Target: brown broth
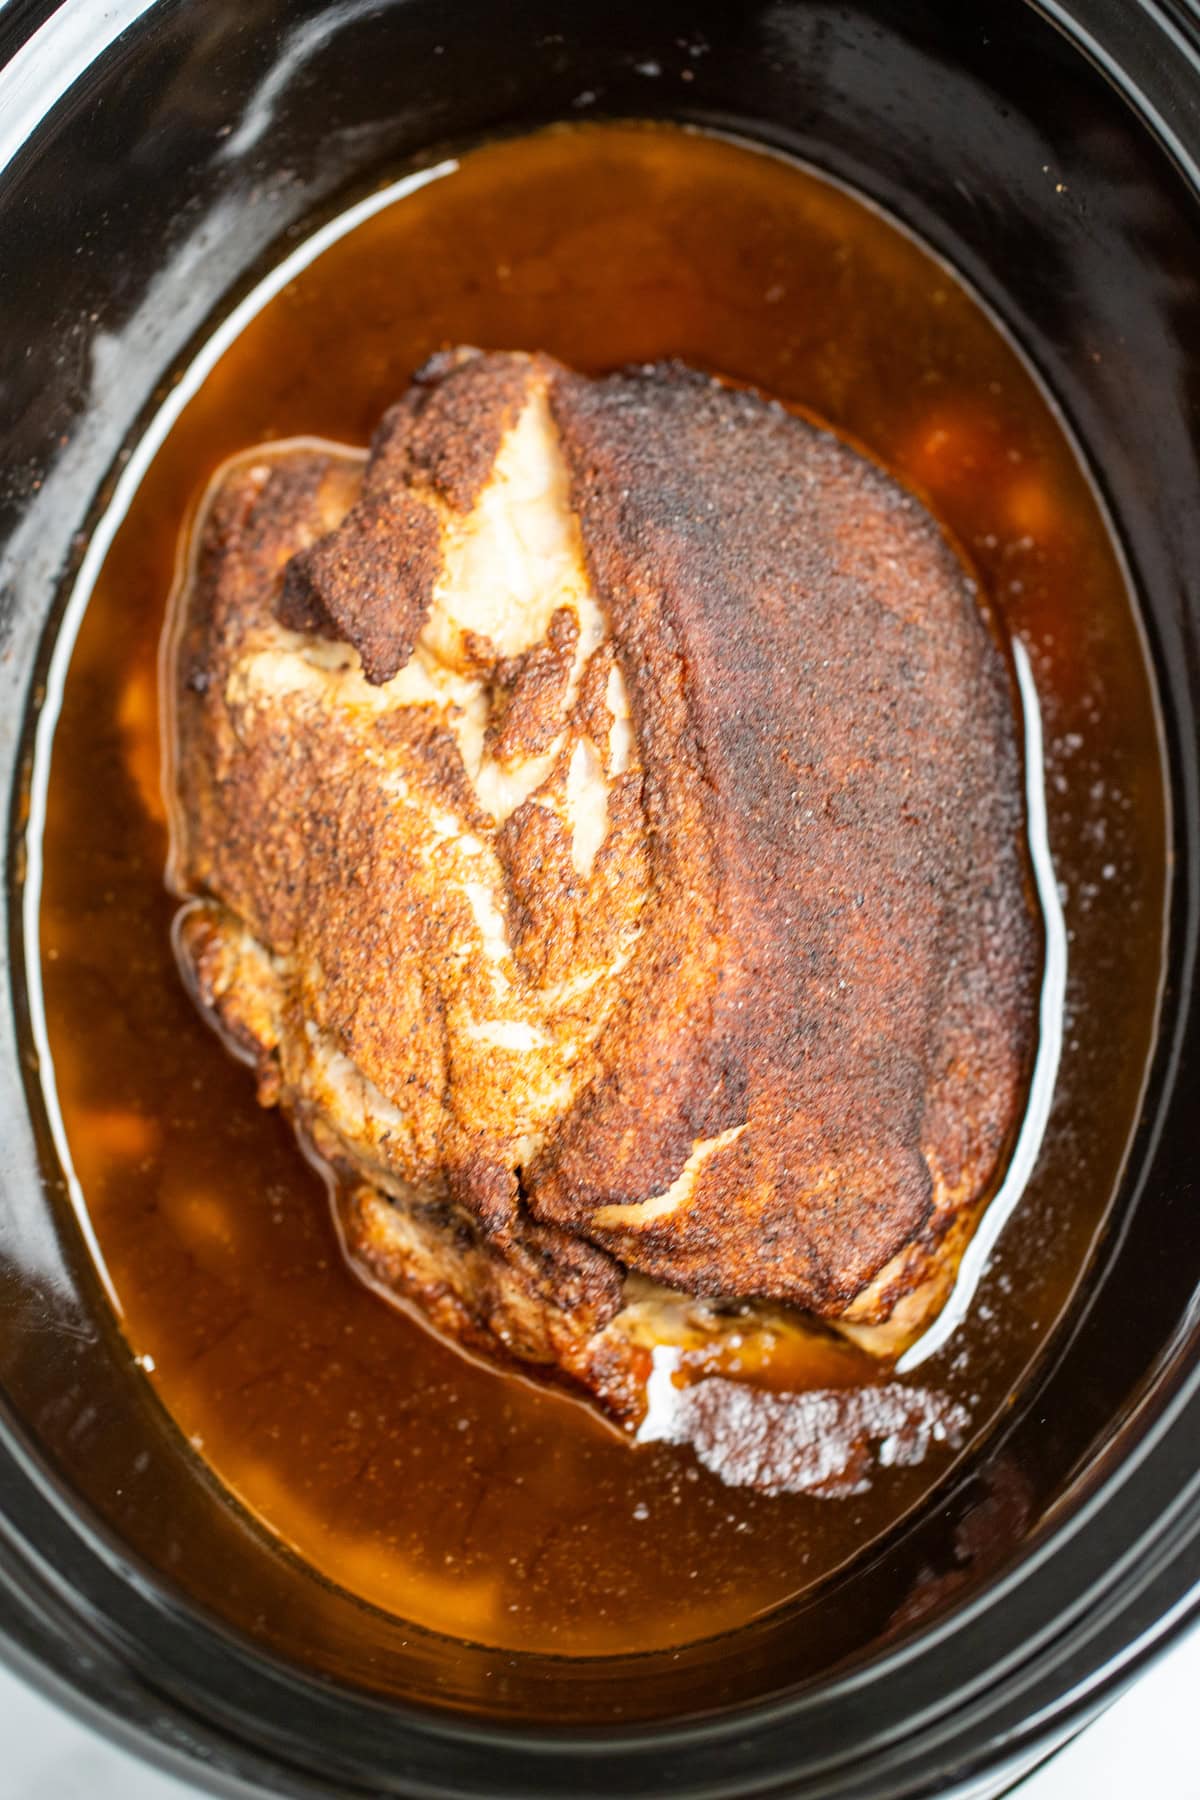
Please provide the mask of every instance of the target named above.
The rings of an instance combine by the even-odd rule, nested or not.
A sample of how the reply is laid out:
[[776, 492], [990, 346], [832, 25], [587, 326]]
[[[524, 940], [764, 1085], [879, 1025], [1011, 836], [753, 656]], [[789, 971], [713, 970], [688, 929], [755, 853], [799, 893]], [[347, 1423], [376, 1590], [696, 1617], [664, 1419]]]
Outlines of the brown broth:
[[488, 146], [358, 226], [309, 265], [241, 332], [186, 407], [143, 479], [90, 599], [68, 675], [49, 785], [41, 922], [44, 986], [57, 1086], [74, 1163], [128, 1338], [190, 1442], [246, 1507], [334, 1582], [409, 1619], [492, 1644], [584, 1653], [664, 1647], [738, 1624], [811, 1586], [892, 1525], [944, 1476], [954, 1453], [938, 1447], [921, 1468], [881, 1470], [870, 1492], [844, 1501], [765, 1496], [724, 1487], [681, 1448], [623, 1443], [581, 1404], [469, 1361], [362, 1286], [342, 1263], [324, 1190], [279, 1115], [258, 1111], [251, 1081], [195, 1013], [172, 961], [157, 727], [156, 650], [181, 538], [209, 476], [226, 456], [260, 440], [309, 433], [360, 444], [426, 354], [445, 343], [545, 349], [589, 370], [674, 354], [755, 383], [845, 428], [924, 493], [973, 554], [1004, 621], [1028, 646], [1045, 710], [1050, 838], [1066, 901], [1070, 962], [1065, 1048], [1054, 1113], [1038, 1167], [962, 1328], [916, 1377], [965, 1403], [978, 1436], [1003, 1407], [1063, 1312], [1106, 1215], [1134, 1119], [1154, 1021], [1162, 946], [1164, 802], [1153, 701], [1139, 629], [1106, 523], [1055, 413], [1006, 336], [948, 270], [875, 210], [812, 172], [728, 141], [664, 127], [590, 125]]

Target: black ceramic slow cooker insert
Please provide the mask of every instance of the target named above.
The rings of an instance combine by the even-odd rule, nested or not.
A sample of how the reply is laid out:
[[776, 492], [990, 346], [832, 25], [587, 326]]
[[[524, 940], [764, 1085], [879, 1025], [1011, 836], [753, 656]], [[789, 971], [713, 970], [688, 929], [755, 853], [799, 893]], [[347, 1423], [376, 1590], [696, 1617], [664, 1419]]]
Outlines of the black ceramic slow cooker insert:
[[[0, 21], [0, 779], [9, 802], [0, 1069], [0, 1628], [13, 1663], [99, 1726], [190, 1779], [229, 1794], [534, 1796], [568, 1794], [890, 1796], [993, 1794], [1070, 1734], [1188, 1618], [1200, 1599], [1200, 1206], [1195, 1174], [1200, 1035], [1195, 972], [1200, 873], [1196, 708], [1200, 690], [1200, 10], [1182, 0], [976, 0], [603, 1], [124, 0], [45, 7], [9, 0]], [[889, 1636], [878, 1559], [865, 1558], [826, 1592], [677, 1654], [592, 1662], [496, 1652], [418, 1632], [329, 1588], [255, 1529], [205, 1472], [131, 1364], [70, 1205], [31, 1039], [24, 928], [29, 776], [50, 654], [95, 522], [173, 378], [216, 324], [298, 238], [389, 174], [490, 136], [577, 116], [583, 94], [593, 116], [686, 119], [796, 154], [880, 203], [963, 272], [1027, 351], [1085, 449], [1128, 559], [1159, 689], [1173, 812], [1168, 964], [1156, 1051], [1120, 1198], [1069, 1320], [981, 1457], [886, 1549], [893, 1568], [963, 1574], [952, 1601], [905, 1634]], [[972, 1569], [963, 1528], [1016, 1466], [1036, 1504], [1022, 1540], [988, 1568]], [[1085, 174], [1086, 204], [1060, 205], [1046, 167]]]

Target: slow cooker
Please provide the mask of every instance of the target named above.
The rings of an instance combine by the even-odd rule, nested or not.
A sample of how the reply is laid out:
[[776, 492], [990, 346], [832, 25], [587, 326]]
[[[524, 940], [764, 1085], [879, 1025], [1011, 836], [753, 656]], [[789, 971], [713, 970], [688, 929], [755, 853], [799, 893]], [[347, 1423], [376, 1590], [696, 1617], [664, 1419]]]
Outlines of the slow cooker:
[[[11, 0], [0, 13], [0, 774], [8, 801], [0, 1070], [0, 1631], [11, 1663], [84, 1718], [194, 1783], [228, 1795], [791, 1795], [868, 1798], [998, 1794], [1085, 1723], [1200, 1607], [1200, 1220], [1195, 1176], [1200, 835], [1196, 708], [1200, 692], [1200, 9], [1186, 0], [745, 0], [517, 0], [503, 7], [477, 0], [69, 0], [57, 7]], [[589, 1660], [513, 1654], [437, 1636], [353, 1602], [256, 1529], [194, 1456], [131, 1362], [68, 1193], [31, 1029], [24, 895], [30, 868], [29, 779], [52, 649], [104, 520], [138, 470], [139, 446], [195, 350], [294, 244], [382, 176], [488, 137], [576, 116], [583, 103], [597, 116], [684, 119], [794, 154], [876, 201], [959, 269], [1028, 353], [1085, 449], [1127, 557], [1158, 684], [1171, 802], [1169, 948], [1156, 1049], [1119, 1197], [1068, 1319], [987, 1445], [902, 1532], [819, 1591], [736, 1632], [654, 1656]], [[944, 1578], [944, 1603], [897, 1631], [882, 1597], [887, 1563]], [[987, 1531], [1017, 1470], [1026, 1499], [1019, 1528], [988, 1549]], [[1047, 168], [1080, 172], [1084, 198], [1065, 203]]]

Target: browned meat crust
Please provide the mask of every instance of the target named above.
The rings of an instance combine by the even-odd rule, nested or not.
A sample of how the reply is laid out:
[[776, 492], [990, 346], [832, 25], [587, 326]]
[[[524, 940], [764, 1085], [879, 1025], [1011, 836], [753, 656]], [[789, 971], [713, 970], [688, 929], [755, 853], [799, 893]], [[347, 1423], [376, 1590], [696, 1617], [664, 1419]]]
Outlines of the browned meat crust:
[[276, 611], [290, 628], [348, 640], [359, 651], [366, 680], [377, 685], [388, 681], [408, 661], [430, 605], [441, 564], [436, 496], [459, 513], [469, 510], [491, 471], [504, 432], [513, 422], [524, 398], [525, 374], [515, 362], [491, 367], [461, 354], [434, 358], [419, 374], [408, 394], [385, 416], [373, 443], [359, 496], [342, 522], [289, 560]]
[[[754, 396], [673, 366], [587, 380], [542, 357], [441, 358], [383, 423], [368, 463], [330, 447], [270, 446], [232, 465], [214, 489], [175, 626], [175, 882], [207, 900], [184, 916], [180, 943], [201, 999], [257, 1064], [264, 1100], [283, 1099], [323, 1156], [347, 1175], [342, 1219], [353, 1255], [461, 1340], [569, 1370], [624, 1411], [608, 1322], [620, 1312], [622, 1267], [697, 1295], [763, 1297], [838, 1321], [875, 1323], [936, 1302], [1015, 1129], [1033, 1047], [1039, 939], [1025, 862], [1020, 763], [1009, 674], [962, 563], [916, 499], [836, 438]], [[464, 626], [450, 651], [436, 638], [459, 553], [533, 405], [541, 405], [577, 523], [557, 547], [561, 602], [516, 650]], [[581, 768], [601, 795], [597, 843], [583, 851], [576, 795]]]
[[[533, 1212], [584, 1232], [658, 1279], [697, 1290], [768, 1295], [836, 1315], [913, 1239], [934, 1244], [957, 1207], [986, 1187], [1016, 1120], [1030, 1058], [1039, 947], [1025, 858], [1021, 772], [1009, 672], [982, 619], [973, 582], [920, 503], [846, 445], [759, 399], [671, 366], [593, 381], [563, 374], [553, 392], [597, 593], [607, 606], [646, 758], [646, 806], [662, 900], [623, 1025], [621, 1047], [551, 1143], [527, 1185]], [[705, 1164], [685, 1215], [630, 1231], [596, 1229], [595, 1208], [661, 1192], [678, 1174], [693, 1142], [750, 1121], [742, 1138]], [[947, 1200], [935, 1217], [935, 1181]]]

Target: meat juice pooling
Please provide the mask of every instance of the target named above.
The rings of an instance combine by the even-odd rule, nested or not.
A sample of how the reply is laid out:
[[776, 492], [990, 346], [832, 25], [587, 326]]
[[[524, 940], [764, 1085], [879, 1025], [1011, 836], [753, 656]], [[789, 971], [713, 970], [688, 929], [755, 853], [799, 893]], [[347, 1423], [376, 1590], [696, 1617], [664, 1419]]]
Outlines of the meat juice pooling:
[[[993, 395], [979, 416], [972, 419], [969, 406], [964, 410], [959, 397], [956, 416], [956, 407], [944, 405], [945, 395], [940, 395], [940, 408], [934, 408], [937, 420], [923, 437], [916, 436], [920, 427], [928, 421], [923, 419], [912, 423], [909, 429], [910, 439], [906, 449], [903, 442], [904, 434], [898, 423], [893, 429], [897, 449], [903, 450], [905, 455], [916, 461], [923, 456], [936, 466], [939, 450], [946, 459], [946, 471], [940, 478], [943, 484], [942, 509], [952, 515], [952, 521], [972, 550], [984, 562], [991, 553], [998, 564], [1008, 563], [1009, 585], [1014, 588], [1023, 577], [1011, 574], [1012, 567], [1024, 568], [1023, 590], [1027, 594], [1032, 593], [1035, 597], [1040, 583], [1044, 592], [1048, 579], [1052, 588], [1055, 559], [1061, 560], [1068, 554], [1063, 542], [1063, 532], [1059, 531], [1057, 538], [1047, 537], [1048, 521], [1044, 516], [1040, 526], [1042, 536], [1036, 548], [1021, 550], [1012, 548], [1022, 540], [1011, 538], [1003, 541], [1004, 556], [989, 552], [985, 541], [979, 547], [973, 542], [971, 533], [963, 529], [963, 520], [968, 510], [964, 496], [975, 491], [971, 473], [972, 468], [979, 472], [980, 478], [978, 485], [983, 487], [982, 474], [988, 472], [993, 487], [997, 463], [1003, 468], [1008, 459], [1003, 452], [1004, 432], [996, 430], [996, 416], [1005, 416], [1006, 406]], [[814, 1557], [819, 1566], [822, 1552], [834, 1554], [835, 1559], [839, 1550], [844, 1554], [846, 1548], [855, 1541], [861, 1542], [864, 1529], [869, 1536], [871, 1527], [869, 1521], [864, 1524], [864, 1512], [869, 1515], [872, 1506], [878, 1507], [878, 1496], [873, 1494], [870, 1502], [856, 1508], [854, 1518], [850, 1519], [843, 1515], [840, 1521], [828, 1519], [828, 1508], [816, 1524], [797, 1529], [797, 1521], [814, 1518], [813, 1503], [789, 1502], [772, 1503], [775, 1519], [787, 1518], [788, 1530], [780, 1532], [777, 1542], [777, 1554], [780, 1559], [776, 1563], [776, 1567], [784, 1582], [794, 1581], [797, 1565], [802, 1555], [808, 1557], [808, 1569], [812, 1570]], [[687, 146], [690, 156], [710, 159], [709, 176], [713, 173], [712, 165], [714, 161], [731, 157], [740, 164], [752, 163], [760, 170], [764, 181], [786, 181], [789, 191], [798, 194], [800, 188], [806, 186], [806, 179], [781, 165], [756, 158], [747, 159], [743, 153], [734, 151], [727, 146], [697, 145], [693, 139]], [[1024, 523], [1038, 522], [1034, 516], [1039, 492], [1044, 502], [1047, 491], [1046, 483], [1031, 478], [1029, 468], [1019, 460], [1010, 464], [1014, 472], [1007, 480], [1003, 495], [1006, 506], [1017, 510], [1024, 509]], [[1072, 505], [1084, 509], [1090, 503], [1076, 472], [1073, 487], [1070, 466], [1065, 460], [1057, 471], [1062, 491], [1058, 496], [1059, 509], [1064, 519], [1070, 519]], [[1032, 1281], [1021, 1283], [1022, 1293], [1017, 1299], [1008, 1303], [1010, 1323], [1021, 1312], [1023, 1301], [1028, 1304], [1031, 1315], [1035, 1306], [1041, 1308], [1043, 1301], [1039, 1294], [1039, 1282], [1044, 1283], [1050, 1271], [1044, 1269], [1036, 1273]], [[850, 416], [846, 416], [846, 404], [843, 399], [841, 421], [882, 451], [889, 449], [887, 434], [882, 432], [879, 418], [875, 420], [876, 431], [870, 432], [863, 428], [870, 421], [855, 417], [852, 407], [848, 409]], [[893, 254], [899, 254], [895, 246], [900, 245], [910, 258], [917, 259], [927, 276], [932, 270], [943, 287], [943, 298], [939, 305], [944, 309], [947, 303], [946, 296], [948, 291], [951, 304], [955, 299], [953, 285], [943, 271], [921, 259], [919, 253], [906, 240], [896, 239], [890, 246]], [[807, 222], [810, 230], [815, 228], [814, 221], [823, 208], [827, 210], [830, 206], [856, 209], [851, 201], [820, 184], [813, 184], [814, 192], [812, 199], [813, 214]], [[1074, 542], [1068, 545], [1071, 554], [1083, 560], [1075, 566], [1103, 564], [1101, 539], [1085, 545], [1086, 533], [1076, 533]], [[203, 1222], [206, 1218], [211, 1226], [220, 1225], [211, 1208], [206, 1212], [202, 1203], [204, 1195], [193, 1195], [186, 1206], [180, 1206], [179, 1217], [186, 1215], [192, 1222], [192, 1229], [203, 1234]], [[299, 421], [271, 419], [260, 420], [257, 430], [242, 430], [240, 441], [227, 442], [226, 448], [233, 449], [264, 435], [278, 435], [278, 427], [281, 422], [286, 428], [295, 426]], [[655, 346], [642, 345], [627, 340], [636, 337], [636, 332], [627, 330], [628, 320], [626, 326], [626, 342], [607, 346], [616, 353], [609, 355], [597, 355], [595, 360], [599, 362], [625, 360]], [[587, 1442], [591, 1427], [577, 1420], [572, 1411], [570, 1431], [585, 1445], [594, 1467], [597, 1460], [601, 1462], [608, 1452], [597, 1440], [593, 1445]], [[825, 368], [817, 370], [828, 387], [830, 395], [835, 396], [839, 383], [845, 393], [853, 393], [854, 383], [847, 380], [846, 372], [829, 366], [827, 361]], [[535, 1400], [522, 1394], [507, 1403], [530, 1408], [537, 1418], [555, 1417], [555, 1407], [562, 1404], [544, 1400]], [[658, 134], [642, 134], [637, 153], [653, 162], [656, 156], [659, 160], [659, 173], [663, 162], [669, 161], [669, 153], [663, 149], [653, 147]], [[912, 1498], [921, 1478], [901, 1477], [896, 1483], [891, 1496], [892, 1504], [906, 1504]], [[344, 438], [361, 440], [365, 433], [363, 424], [348, 430], [330, 411], [327, 428], [329, 435], [339, 435]], [[771, 1534], [772, 1526], [767, 1523], [767, 1513], [760, 1508], [754, 1515], [753, 1530], [758, 1551], [763, 1549], [763, 1537]], [[786, 381], [771, 380], [772, 373], [778, 378], [779, 370], [749, 368], [744, 371], [763, 381], [764, 385], [786, 390]], [[871, 404], [876, 410], [886, 412], [885, 405], [887, 385], [886, 377], [880, 377], [877, 367], [875, 389]], [[220, 1229], [213, 1229], [209, 1235], [208, 1257], [210, 1266], [219, 1261], [219, 1247]], [[678, 1508], [686, 1508], [692, 1505], [688, 1489], [702, 1488], [702, 1480], [688, 1483], [680, 1489], [685, 1497], [677, 1503], [672, 1500], [671, 1504], [677, 1507], [674, 1516], [679, 1517]], [[736, 1508], [750, 1505], [749, 1500], [733, 1497], [726, 1489], [717, 1496], [716, 1504]], [[987, 1372], [978, 1368], [978, 1359], [970, 1377], [972, 1395], [981, 1387], [987, 1389]], [[996, 511], [992, 523], [1000, 523], [999, 494], [986, 499], [976, 492], [975, 504], [986, 509], [990, 503]], [[677, 342], [661, 346], [663, 348], [681, 348], [687, 351], [697, 360], [704, 360], [702, 346], [698, 349], [695, 343]], [[726, 331], [722, 335], [722, 341], [726, 346], [726, 362], [730, 361], [730, 354], [737, 349], [737, 332]], [[864, 215], [861, 225], [864, 229], [868, 221], [876, 231], [891, 239], [886, 227], [871, 215]], [[206, 1452], [213, 1455], [213, 1420], [209, 1419], [209, 1430], [196, 1433], [204, 1438]], [[1045, 459], [1047, 452], [1044, 448], [1039, 448], [1036, 455], [1031, 455], [1028, 445], [1023, 454], [1025, 464], [1038, 462], [1038, 458]], [[993, 357], [1008, 357], [1013, 365], [1019, 369], [1007, 348], [997, 339], [997, 348], [992, 351]], [[1088, 578], [1103, 587], [1103, 566], [1089, 568]], [[126, 697], [127, 721], [132, 720], [136, 711], [135, 701], [127, 696], [132, 689], [131, 683]], [[680, 317], [670, 321], [678, 333], [681, 321], [686, 328], [686, 305], [680, 309]], [[714, 1515], [715, 1507], [704, 1488], [704, 1503], [699, 1509], [701, 1517], [705, 1506]], [[354, 1578], [353, 1571], [348, 1571], [345, 1560], [339, 1560], [339, 1571], [344, 1578]], [[437, 1432], [435, 1428], [426, 1439], [424, 1453], [428, 1455], [431, 1440], [436, 1443]], [[341, 1416], [343, 1427], [347, 1418], [353, 1415], [355, 1407], [347, 1405]], [[768, 308], [777, 305], [778, 301], [767, 301], [762, 300], [763, 316], [769, 317]], [[503, 152], [487, 152], [486, 156], [477, 160], [476, 166], [480, 167], [487, 157], [503, 157]], [[477, 331], [457, 334], [478, 339], [487, 337], [485, 332]], [[735, 1517], [729, 1536], [735, 1541], [736, 1525], [746, 1521]], [[272, 1505], [287, 1505], [279, 1494], [270, 1496]], [[827, 402], [821, 409], [835, 415], [840, 409]], [[422, 1354], [437, 1359], [440, 1352], [430, 1349], [423, 1349]], [[554, 159], [551, 149], [544, 149], [543, 153], [549, 165]], [[457, 1471], [460, 1484], [465, 1477], [460, 1457]], [[560, 159], [566, 158], [568, 153], [559, 142], [557, 152]], [[622, 322], [618, 317], [613, 336], [620, 337]], [[1000, 370], [1011, 382], [1013, 378], [1011, 366]], [[903, 457], [897, 453], [890, 458], [899, 466], [903, 466]], [[981, 429], [979, 421], [980, 417], [989, 419], [989, 429]], [[511, 328], [514, 321], [506, 321], [510, 328], [505, 335], [510, 339], [517, 334]], [[638, 140], [638, 133], [619, 134], [627, 140]], [[501, 1619], [500, 1628], [514, 1629], [513, 1623]], [[1115, 617], [1115, 603], [1112, 629], [1119, 633], [1119, 620]], [[935, 487], [926, 472], [924, 484], [933, 491]], [[270, 1486], [269, 1480], [263, 1483], [260, 1494], [267, 1494]], [[1023, 604], [1028, 608], [1035, 609], [1035, 599], [1028, 599]], [[640, 1452], [642, 1469], [648, 1467], [648, 1458]], [[982, 540], [993, 534], [985, 531], [974, 534]], [[1035, 1202], [1030, 1212], [1026, 1214], [1027, 1219], [1036, 1217]], [[527, 306], [527, 300], [518, 296], [517, 307]], [[256, 1479], [265, 1473], [261, 1466], [253, 1472]], [[458, 1592], [460, 1598], [466, 1590], [460, 1580]], [[1059, 1274], [1064, 1280], [1069, 1271], [1060, 1267]], [[1052, 482], [1048, 488], [1052, 499], [1056, 493]], [[518, 154], [519, 147], [513, 146], [508, 155]], [[131, 732], [127, 723], [126, 736], [136, 736], [136, 731]], [[653, 1564], [656, 1553], [651, 1549], [649, 1561]], [[982, 381], [979, 386], [986, 393], [988, 384]], [[765, 295], [773, 284], [767, 284], [762, 290]], [[980, 1397], [986, 1410], [987, 1401], [985, 1394]], [[235, 1480], [234, 1485], [244, 1492], [245, 1488]], [[953, 517], [954, 507], [958, 507], [959, 517]], [[879, 1510], [875, 1514], [876, 1529], [879, 1522]], [[171, 1359], [168, 1351], [165, 1361], [168, 1367]], [[646, 1556], [642, 1555], [642, 1568], [646, 1567]], [[694, 1609], [690, 1615], [694, 1618], [698, 1616], [698, 1610]], [[376, 1571], [372, 1570], [371, 1580], [377, 1579]], [[1015, 599], [1008, 602], [1011, 607], [1018, 604]], [[311, 1521], [300, 1531], [311, 1529]], [[394, 372], [391, 377], [394, 389], [396, 378]], [[547, 342], [547, 336], [542, 334], [540, 341]], [[523, 1598], [528, 1599], [528, 1583]], [[1047, 1322], [1039, 1319], [1038, 1326], [1043, 1326]], [[990, 416], [986, 409], [990, 403], [992, 410]], [[770, 1548], [764, 1561], [770, 1561]], [[455, 1364], [456, 1377], [461, 1365]], [[1046, 565], [1050, 564], [1050, 576], [1046, 572]], [[466, 1471], [465, 1479], [470, 1481], [470, 1473]], [[751, 1533], [739, 1533], [744, 1539]], [[966, 301], [959, 301], [960, 306], [966, 307]], [[807, 398], [814, 398], [811, 388]], [[717, 361], [717, 356], [711, 356], [708, 360]], [[665, 1629], [678, 1629], [678, 1626], [669, 1626]], [[975, 344], [973, 348], [977, 354], [979, 346]], [[996, 582], [989, 582], [994, 591]], [[453, 1391], [448, 1382], [446, 1391]], [[221, 1431], [218, 1425], [217, 1434], [219, 1440]], [[907, 401], [911, 406], [911, 391]], [[1005, 594], [1001, 593], [997, 596], [1003, 600]], [[332, 1283], [341, 1277], [331, 1277]], [[452, 320], [448, 323], [458, 324], [458, 320]], [[422, 350], [430, 346], [418, 345]], [[685, 328], [681, 334], [686, 337], [687, 333]], [[732, 361], [737, 362], [738, 358], [735, 354]], [[360, 1398], [363, 1389], [359, 1383]], [[741, 192], [745, 195], [744, 181]], [[112, 1258], [110, 1253], [110, 1270], [112, 1266]], [[1022, 536], [1029, 537], [1030, 533], [1026, 532]], [[955, 488], [959, 494], [955, 500]], [[1084, 1222], [1076, 1220], [1076, 1226]], [[581, 355], [578, 360], [587, 360]], [[999, 551], [999, 540], [995, 550]], [[166, 1380], [166, 1369], [162, 1376]], [[645, 1550], [644, 1541], [640, 1549]], [[669, 140], [670, 134], [663, 134]], [[399, 1326], [390, 1329], [404, 1329]], [[935, 466], [932, 472], [937, 475]], [[950, 503], [945, 499], [948, 494]], [[558, 173], [561, 180], [561, 168]]]

